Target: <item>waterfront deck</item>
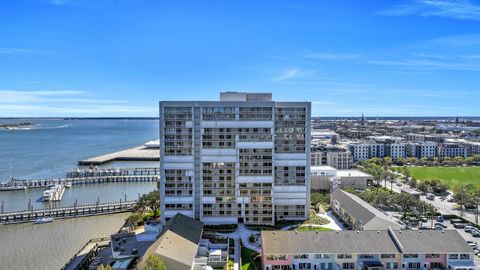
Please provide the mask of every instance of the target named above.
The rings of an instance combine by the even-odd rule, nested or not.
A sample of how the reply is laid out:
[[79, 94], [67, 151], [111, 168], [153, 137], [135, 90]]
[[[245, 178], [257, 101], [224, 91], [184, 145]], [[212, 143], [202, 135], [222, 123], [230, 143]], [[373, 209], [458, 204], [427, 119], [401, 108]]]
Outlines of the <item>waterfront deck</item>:
[[118, 201], [120, 202], [106, 203], [100, 203], [84, 205], [77, 205], [69, 207], [47, 208], [17, 211], [4, 212], [0, 213], [0, 224], [6, 224], [30, 222], [43, 217], [51, 217], [57, 219], [70, 218], [115, 213], [131, 211], [138, 201]]
[[153, 148], [142, 145], [132, 148], [116, 152], [106, 154], [98, 156], [83, 160], [78, 161], [78, 165], [82, 166], [101, 165], [113, 161], [160, 161], [160, 152], [158, 148]]

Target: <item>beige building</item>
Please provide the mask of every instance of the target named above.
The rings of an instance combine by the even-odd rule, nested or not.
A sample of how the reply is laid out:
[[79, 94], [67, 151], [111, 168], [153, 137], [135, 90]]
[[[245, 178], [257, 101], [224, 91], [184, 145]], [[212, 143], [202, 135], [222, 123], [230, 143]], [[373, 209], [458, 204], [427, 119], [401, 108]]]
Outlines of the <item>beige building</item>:
[[311, 154], [311, 166], [321, 166], [325, 165], [333, 167], [340, 170], [348, 169], [352, 166], [353, 162], [353, 158], [351, 153], [347, 151], [339, 151], [317, 150], [312, 149]]
[[338, 170], [333, 167], [329, 166], [311, 166], [311, 191], [318, 192], [330, 192], [338, 187], [343, 188], [350, 187], [356, 189], [365, 189], [372, 186], [374, 178], [370, 175], [361, 171], [352, 169], [348, 170]]

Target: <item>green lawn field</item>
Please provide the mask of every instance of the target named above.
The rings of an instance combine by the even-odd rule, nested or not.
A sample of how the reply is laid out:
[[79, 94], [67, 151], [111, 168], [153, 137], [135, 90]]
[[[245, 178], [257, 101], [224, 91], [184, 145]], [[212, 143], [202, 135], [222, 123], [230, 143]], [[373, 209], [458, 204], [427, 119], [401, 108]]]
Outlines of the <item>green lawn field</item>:
[[421, 180], [426, 180], [437, 179], [449, 185], [450, 189], [456, 186], [463, 184], [472, 183], [480, 187], [480, 167], [409, 167], [408, 169], [412, 177]]

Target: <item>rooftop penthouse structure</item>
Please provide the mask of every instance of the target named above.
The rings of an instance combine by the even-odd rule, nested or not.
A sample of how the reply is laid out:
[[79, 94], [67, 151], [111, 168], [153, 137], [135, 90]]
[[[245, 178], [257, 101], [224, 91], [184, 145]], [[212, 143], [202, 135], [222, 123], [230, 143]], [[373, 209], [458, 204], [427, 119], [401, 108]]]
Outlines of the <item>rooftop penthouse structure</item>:
[[160, 101], [160, 140], [161, 206], [163, 223], [178, 213], [195, 218], [207, 224], [232, 224], [237, 223], [273, 225], [277, 220], [307, 220], [309, 213], [310, 157], [310, 130], [311, 104], [307, 102], [274, 102], [270, 93], [222, 92], [219, 101]]
[[474, 254], [472, 249], [456, 230], [403, 231], [389, 229], [376, 231], [262, 231], [261, 235], [262, 243], [262, 261], [264, 270], [296, 270], [300, 269], [311, 270], [379, 270], [389, 269], [396, 270], [434, 270], [438, 269], [469, 270], [477, 269], [474, 260]]

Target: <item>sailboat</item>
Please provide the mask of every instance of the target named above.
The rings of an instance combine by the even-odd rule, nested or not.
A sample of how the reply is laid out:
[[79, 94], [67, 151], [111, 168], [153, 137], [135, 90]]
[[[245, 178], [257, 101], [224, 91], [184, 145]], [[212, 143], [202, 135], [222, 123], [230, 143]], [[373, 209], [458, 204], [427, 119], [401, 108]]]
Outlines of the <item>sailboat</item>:
[[13, 181], [12, 171], [13, 165], [12, 161], [10, 161], [10, 182], [5, 183], [4, 185], [0, 186], [0, 191], [11, 191], [22, 190], [26, 190], [28, 186], [24, 185], [16, 185]]

